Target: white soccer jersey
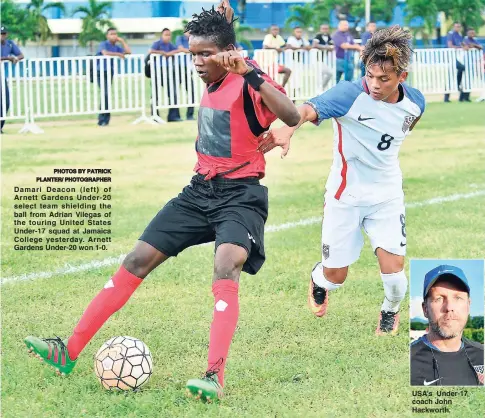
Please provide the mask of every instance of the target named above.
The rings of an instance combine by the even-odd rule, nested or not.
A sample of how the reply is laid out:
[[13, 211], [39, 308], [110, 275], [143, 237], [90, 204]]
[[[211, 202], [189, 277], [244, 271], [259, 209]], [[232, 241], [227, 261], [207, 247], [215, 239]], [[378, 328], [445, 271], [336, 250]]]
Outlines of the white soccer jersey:
[[426, 103], [421, 92], [405, 84], [400, 84], [401, 100], [393, 104], [374, 100], [369, 96], [365, 77], [355, 82], [341, 82], [326, 92], [306, 102], [313, 107], [319, 118], [313, 122], [319, 125], [323, 120], [333, 118], [334, 135], [333, 162], [326, 186], [327, 193], [344, 203], [356, 206], [365, 206], [377, 204], [402, 196], [402, 174], [398, 159], [399, 149], [414, 120], [422, 115]]

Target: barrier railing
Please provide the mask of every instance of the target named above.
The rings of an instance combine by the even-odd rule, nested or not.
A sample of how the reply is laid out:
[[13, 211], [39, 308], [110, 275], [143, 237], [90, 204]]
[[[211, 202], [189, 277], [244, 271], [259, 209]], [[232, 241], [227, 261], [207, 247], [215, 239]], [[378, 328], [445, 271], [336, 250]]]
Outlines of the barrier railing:
[[10, 61], [2, 61], [0, 64], [0, 120], [5, 121], [9, 121], [20, 120], [24, 121], [24, 125], [20, 132], [27, 132], [32, 130], [29, 120], [28, 97], [29, 93], [28, 84], [28, 65], [24, 60], [14, 64]]
[[[78, 57], [34, 59], [13, 64], [9, 61], [3, 61], [0, 67], [0, 117], [2, 121], [25, 121], [21, 132], [42, 132], [33, 121], [54, 117], [66, 117], [104, 113], [136, 113], [140, 115], [134, 122], [165, 122], [159, 115], [160, 110], [168, 110], [185, 107], [192, 108], [199, 105], [205, 86], [195, 71], [190, 54], [181, 53], [171, 57], [151, 55], [145, 64], [144, 55], [129, 55], [124, 59], [116, 57]], [[481, 50], [422, 49], [415, 52], [410, 68], [409, 83], [427, 95], [458, 92], [457, 71], [464, 68], [460, 88], [465, 92], [485, 90], [484, 59]], [[254, 50], [254, 59], [267, 74], [278, 81], [282, 82], [281, 66], [290, 68], [291, 75], [285, 88], [291, 100], [304, 100], [316, 95], [333, 86], [336, 80], [336, 62], [335, 53], [313, 49], [309, 51], [300, 50], [278, 53], [273, 50]], [[359, 56], [355, 54], [355, 77], [360, 76]], [[151, 79], [149, 83], [145, 76], [148, 71]]]

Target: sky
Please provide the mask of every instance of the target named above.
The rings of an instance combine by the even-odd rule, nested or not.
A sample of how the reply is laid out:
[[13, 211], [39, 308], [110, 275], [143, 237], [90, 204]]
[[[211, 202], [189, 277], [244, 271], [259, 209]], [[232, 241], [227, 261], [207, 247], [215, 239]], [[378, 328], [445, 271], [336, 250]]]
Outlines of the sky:
[[410, 264], [410, 314], [411, 318], [419, 317], [425, 319], [421, 308], [423, 289], [423, 283], [425, 274], [433, 268], [443, 264], [455, 266], [461, 268], [467, 277], [470, 288], [470, 295], [472, 300], [470, 311], [470, 316], [484, 316], [484, 260], [460, 260], [424, 259], [411, 259]]

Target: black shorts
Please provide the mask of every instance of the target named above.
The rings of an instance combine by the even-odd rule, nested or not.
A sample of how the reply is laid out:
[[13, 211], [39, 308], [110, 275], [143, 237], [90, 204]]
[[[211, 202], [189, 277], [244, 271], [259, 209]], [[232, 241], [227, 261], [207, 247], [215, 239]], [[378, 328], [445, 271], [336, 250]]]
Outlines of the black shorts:
[[178, 196], [167, 203], [158, 213], [146, 228], [140, 239], [168, 256], [176, 256], [185, 249], [194, 245], [215, 241], [215, 248], [224, 243], [230, 243], [246, 248], [249, 257], [243, 267], [243, 271], [252, 274], [256, 274], [262, 266], [265, 260], [264, 243], [264, 227], [268, 214], [268, 192], [265, 186], [260, 185], [257, 178], [232, 179], [216, 178], [209, 181], [204, 181], [204, 176], [197, 174]]

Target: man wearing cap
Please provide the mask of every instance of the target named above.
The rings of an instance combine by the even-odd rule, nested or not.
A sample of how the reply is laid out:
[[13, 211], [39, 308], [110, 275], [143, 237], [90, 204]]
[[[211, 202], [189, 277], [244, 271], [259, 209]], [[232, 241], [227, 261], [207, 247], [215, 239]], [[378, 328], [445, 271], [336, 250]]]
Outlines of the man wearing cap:
[[[24, 56], [16, 44], [12, 40], [8, 40], [7, 37], [8, 32], [5, 26], [1, 26], [0, 30], [1, 34], [1, 61], [3, 62], [9, 61], [15, 64], [24, 58]], [[2, 79], [4, 80], [0, 85], [0, 117], [4, 117], [9, 110], [10, 104], [9, 92], [5, 66], [2, 63]], [[0, 125], [0, 129], [2, 130], [6, 120], [1, 120]], [[2, 101], [5, 100], [5, 103]]]
[[466, 325], [470, 310], [470, 288], [464, 272], [458, 267], [447, 265], [441, 265], [426, 273], [424, 281], [422, 309], [429, 322], [429, 332], [411, 344], [411, 386], [474, 386], [483, 385], [484, 357], [484, 345], [463, 338], [463, 331]]

